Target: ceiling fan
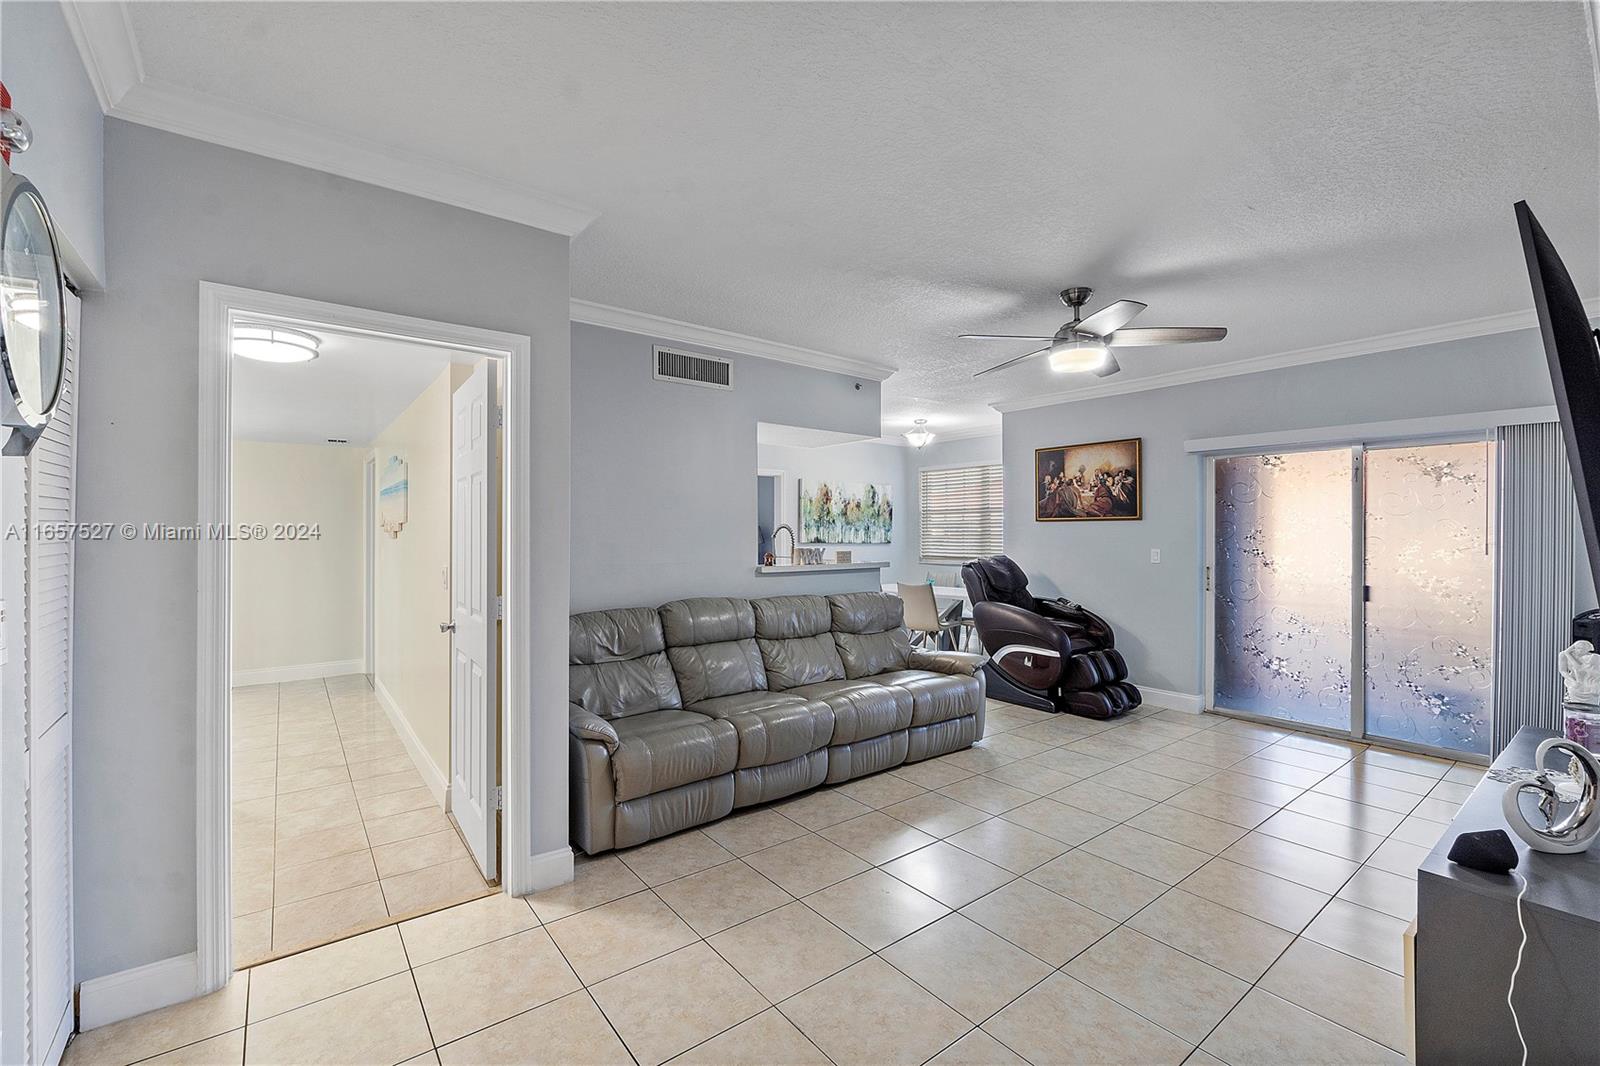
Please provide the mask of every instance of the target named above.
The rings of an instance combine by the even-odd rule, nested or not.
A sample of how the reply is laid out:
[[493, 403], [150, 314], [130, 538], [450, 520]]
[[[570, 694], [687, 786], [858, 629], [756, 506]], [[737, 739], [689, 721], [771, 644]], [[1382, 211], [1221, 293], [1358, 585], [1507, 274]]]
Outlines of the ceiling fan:
[[1052, 336], [987, 335], [963, 334], [961, 340], [1027, 340], [1048, 342], [1045, 347], [980, 371], [974, 377], [998, 371], [1048, 353], [1050, 368], [1058, 373], [1090, 372], [1102, 377], [1112, 376], [1121, 369], [1110, 349], [1114, 347], [1148, 346], [1217, 341], [1226, 337], [1227, 329], [1219, 327], [1166, 327], [1128, 328], [1128, 324], [1148, 306], [1144, 303], [1121, 299], [1082, 319], [1081, 309], [1092, 297], [1094, 289], [1087, 287], [1069, 287], [1059, 294], [1063, 303], [1073, 311], [1073, 320], [1065, 324]]

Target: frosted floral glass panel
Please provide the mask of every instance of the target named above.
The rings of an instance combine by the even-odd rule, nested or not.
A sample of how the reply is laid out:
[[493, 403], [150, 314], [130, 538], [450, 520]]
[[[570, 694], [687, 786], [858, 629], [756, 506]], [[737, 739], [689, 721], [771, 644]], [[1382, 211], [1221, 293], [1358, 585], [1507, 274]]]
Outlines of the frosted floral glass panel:
[[1351, 451], [1349, 449], [1219, 458], [1215, 464], [1215, 706], [1228, 709], [1345, 730], [1350, 726], [1352, 476]]
[[1368, 449], [1366, 465], [1366, 580], [1371, 592], [1366, 614], [1366, 730], [1368, 734], [1478, 754], [1488, 753], [1492, 713], [1493, 467], [1492, 446], [1487, 442]]

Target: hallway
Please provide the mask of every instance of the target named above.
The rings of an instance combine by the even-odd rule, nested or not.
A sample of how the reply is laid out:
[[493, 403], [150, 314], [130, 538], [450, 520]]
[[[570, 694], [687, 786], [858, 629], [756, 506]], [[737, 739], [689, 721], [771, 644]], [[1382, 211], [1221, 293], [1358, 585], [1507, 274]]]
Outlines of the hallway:
[[454, 827], [417, 770], [364, 674], [234, 688], [232, 714], [232, 866], [234, 966], [239, 967], [483, 896], [494, 890], [484, 881]]

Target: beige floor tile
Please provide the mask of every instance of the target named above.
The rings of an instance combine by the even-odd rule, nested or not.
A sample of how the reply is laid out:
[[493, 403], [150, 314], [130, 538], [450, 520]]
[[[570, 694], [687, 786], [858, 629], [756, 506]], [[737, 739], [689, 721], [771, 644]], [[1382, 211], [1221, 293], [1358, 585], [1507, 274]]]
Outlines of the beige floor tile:
[[1299, 933], [1332, 897], [1327, 894], [1223, 858], [1216, 858], [1184, 880], [1178, 887], [1187, 892], [1227, 907], [1291, 933]]
[[705, 937], [791, 902], [794, 897], [741, 860], [735, 860], [659, 886], [655, 893], [701, 936]]
[[358, 822], [279, 839], [276, 846], [275, 865], [280, 868], [298, 865], [353, 852], [365, 852], [369, 846], [367, 836]]
[[1054, 792], [1079, 780], [1076, 776], [1027, 761], [1022, 761], [1009, 764], [988, 772], [983, 776], [1040, 796]]
[[1366, 750], [1367, 746], [1363, 743], [1318, 736], [1304, 733], [1295, 733], [1278, 742], [1283, 746], [1297, 747], [1303, 750], [1343, 757], [1353, 757]]
[[895, 774], [879, 773], [860, 778], [838, 786], [835, 791], [874, 809], [881, 809], [922, 794], [925, 788]]
[[1127, 825], [1145, 832], [1212, 854], [1216, 854], [1244, 835], [1247, 830], [1227, 822], [1217, 820], [1188, 810], [1162, 803], [1128, 820]]
[[416, 967], [413, 972], [434, 1041], [443, 1044], [580, 989], [578, 978], [544, 929], [531, 929]]
[[808, 896], [803, 902], [870, 949], [878, 950], [943, 916], [949, 909], [939, 902], [880, 870], [870, 870]]
[[1483, 767], [1475, 765], [1462, 763], [1456, 763], [1444, 775], [1443, 780], [1475, 787], [1485, 777], [1485, 771]]
[[293, 866], [278, 867], [275, 872], [273, 900], [280, 906], [373, 882], [379, 877], [370, 851], [363, 849]]
[[1176, 884], [1210, 859], [1209, 853], [1126, 826], [1118, 826], [1080, 846], [1082, 850], [1169, 884]]
[[1327, 772], [1254, 756], [1250, 756], [1227, 767], [1230, 771], [1304, 789], [1315, 785], [1327, 776]]
[[1417, 915], [1417, 885], [1413, 879], [1369, 867], [1362, 867], [1336, 894], [1340, 898], [1409, 922]]
[[796, 897], [805, 896], [869, 869], [869, 864], [830, 841], [814, 834], [807, 834], [771, 848], [748, 855], [743, 859], [746, 863]]
[[1438, 778], [1414, 774], [1374, 764], [1369, 761], [1358, 760], [1339, 772], [1339, 776], [1360, 783], [1376, 785], [1425, 797], [1438, 782]]
[[931, 1060], [929, 1066], [1028, 1066], [1027, 1062], [981, 1029], [975, 1029]]
[[592, 986], [589, 991], [641, 1066], [654, 1066], [767, 1009], [768, 1002], [705, 943], [698, 942]]
[[427, 910], [458, 904], [484, 895], [491, 891], [472, 859], [464, 857], [441, 865], [383, 878], [379, 881], [389, 916], [414, 916]]
[[989, 819], [989, 814], [934, 792], [924, 792], [920, 796], [883, 808], [883, 813], [912, 826], [936, 838], [943, 838]]
[[1108, 736], [1098, 735], [1072, 742], [1069, 748], [1115, 766], [1124, 764], [1153, 749], [1147, 746], [1137, 747], [1127, 744], [1116, 738]]
[[319, 738], [302, 745], [310, 750], [297, 754], [282, 754], [283, 741], [280, 741], [280, 753], [278, 760], [280, 775], [289, 775], [327, 768], [344, 768], [346, 762], [342, 751], [334, 738], [323, 739]]
[[708, 826], [702, 831], [733, 855], [741, 856], [765, 849], [808, 833], [805, 828], [772, 808], [759, 808], [740, 813]]
[[734, 856], [700, 830], [691, 830], [619, 852], [618, 857], [647, 885], [653, 886], [730, 861]]
[[1459, 812], [1461, 804], [1451, 801], [1433, 797], [1429, 797], [1421, 800], [1410, 812], [1414, 816], [1438, 822], [1447, 823], [1453, 820]]
[[1033, 801], [1037, 797], [1034, 792], [1008, 784], [991, 777], [980, 775], [961, 780], [945, 786], [938, 790], [939, 794], [988, 813], [996, 815]]
[[974, 854], [940, 841], [885, 864], [882, 870], [952, 908], [959, 908], [1013, 879], [1016, 875]]
[[1070, 846], [1075, 846], [1112, 827], [1116, 822], [1069, 805], [1056, 799], [1045, 797], [1005, 812], [1002, 816], [1005, 820], [1063, 842]]
[[1309, 751], [1301, 747], [1290, 745], [1273, 745], [1260, 750], [1257, 754], [1260, 758], [1308, 769], [1323, 774], [1335, 772], [1351, 761], [1348, 755], [1338, 755]]
[[515, 1016], [466, 1037], [445, 1044], [438, 1050], [442, 1066], [566, 1066], [575, 1062], [597, 1066], [632, 1066], [633, 1060], [587, 992], [580, 990]]
[[[950, 837], [947, 842], [989, 861], [1015, 874], [1023, 874], [1069, 850], [1067, 844], [1053, 837], [1028, 829], [1005, 818], [996, 818], [976, 825]], [[1031, 804], [1017, 810], [1026, 810]]]
[[1272, 805], [1198, 785], [1176, 794], [1167, 801], [1167, 805], [1189, 811], [1248, 830], [1275, 813], [1277, 808]]
[[1110, 769], [1114, 764], [1077, 750], [1063, 747], [1050, 750], [1031, 757], [1025, 761], [1081, 779], [1085, 779]]
[[857, 1064], [921, 1064], [954, 1042], [971, 1027], [962, 1016], [880, 958], [869, 958], [783, 1002], [779, 1009], [838, 1066]]
[[314, 897], [274, 908], [273, 927], [273, 951], [279, 952], [301, 948], [337, 936], [357, 927], [389, 917], [379, 885], [375, 882]]
[[1064, 973], [1058, 973], [1040, 983], [985, 1024], [983, 1029], [1033, 1064], [1100, 1064], [1139, 1063], [1145, 1066], [1182, 1063], [1192, 1049], [1190, 1045], [1164, 1029]]
[[269, 963], [252, 971], [251, 978], [249, 1019], [253, 1023], [409, 969], [406, 953], [394, 928], [389, 927], [337, 942]]
[[351, 764], [348, 769], [348, 778], [354, 782], [358, 800], [426, 786], [408, 756], [393, 756], [370, 761]]
[[279, 816], [295, 814], [325, 806], [332, 806], [356, 803], [353, 787], [347, 782], [341, 782], [336, 784], [284, 794], [276, 798], [276, 809]]
[[980, 749], [987, 750], [1015, 760], [1026, 759], [1058, 745], [1042, 740], [1034, 739], [1011, 732], [1004, 732], [984, 738], [974, 746]]
[[1366, 766], [1390, 769], [1438, 780], [1445, 776], [1453, 765], [1451, 761], [1428, 756], [1377, 748], [1370, 748], [1358, 756], [1358, 761]]
[[1330, 902], [1304, 932], [1306, 938], [1397, 974], [1404, 974], [1404, 936], [1408, 925], [1407, 921], [1337, 898]]
[[276, 1064], [351, 1063], [396, 1063], [430, 1050], [432, 1042], [411, 974], [402, 973], [339, 994], [247, 1026], [246, 1063]]
[[815, 831], [868, 813], [872, 809], [834, 790], [823, 789], [777, 803], [773, 809], [811, 830]]
[[1096, 815], [1113, 823], [1119, 823], [1155, 805], [1157, 801], [1130, 794], [1118, 789], [1108, 788], [1104, 782], [1091, 779], [1084, 779], [1052, 794], [1050, 798]]
[[1326, 893], [1333, 893], [1358, 869], [1358, 864], [1340, 857], [1277, 838], [1252, 832], [1222, 853], [1223, 858]]
[[230, 1032], [189, 1045], [143, 1061], [146, 1066], [241, 1066], [244, 1057], [245, 1029], [241, 1027]]
[[1339, 797], [1317, 792], [1306, 792], [1286, 806], [1288, 811], [1337, 823], [1367, 833], [1382, 836], [1392, 832], [1406, 817], [1398, 812], [1361, 804]]
[[1379, 846], [1366, 860], [1366, 865], [1415, 880], [1417, 874], [1417, 868], [1430, 852], [1430, 848], [1391, 838]]
[[1399, 1052], [1405, 1048], [1404, 985], [1403, 977], [1301, 937], [1297, 939], [1261, 980], [1258, 987]]
[[1430, 849], [1437, 845], [1445, 832], [1449, 828], [1448, 824], [1430, 820], [1412, 815], [1404, 818], [1392, 832], [1392, 838]]
[[515, 934], [538, 925], [538, 920], [525, 900], [502, 893], [496, 894], [401, 923], [398, 929], [411, 965], [420, 966], [455, 953]]
[[1250, 989], [1249, 983], [1231, 976], [1154, 939], [1125, 926], [1113, 931], [1068, 964], [1064, 972], [1196, 1046]]
[[1124, 921], [1168, 889], [1167, 884], [1081, 850], [1074, 850], [1029, 873], [1027, 878], [1051, 891], [1118, 921]]
[[526, 897], [536, 916], [544, 923], [549, 923], [644, 889], [646, 885], [615, 855], [602, 855], [594, 858], [578, 857], [574, 865], [574, 879], [569, 883], [536, 893]]
[[776, 1009], [771, 1008], [700, 1044], [672, 1060], [675, 1066], [747, 1066], [751, 1063], [762, 1063], [768, 1066], [831, 1066], [827, 1057]]
[[364, 819], [376, 819], [421, 809], [436, 808], [437, 802], [431, 790], [425, 787], [420, 787], [374, 796], [358, 801], [361, 812]]
[[1132, 771], [1142, 773], [1146, 772], [1192, 785], [1199, 783], [1217, 772], [1215, 767], [1190, 761], [1178, 755], [1157, 752], [1140, 756], [1127, 765]]
[[300, 791], [327, 787], [350, 782], [351, 776], [346, 767], [342, 765], [328, 767], [296, 773], [280, 773], [277, 779], [277, 793], [280, 797], [286, 794]]
[[763, 995], [775, 1003], [845, 968], [871, 953], [865, 947], [802, 903], [795, 902], [709, 937], [708, 943]]
[[1334, 1066], [1403, 1066], [1405, 1058], [1349, 1030], [1328, 1021], [1257, 987], [1231, 1012], [1206, 1040], [1201, 1048], [1232, 1066], [1282, 1066], [1286, 1063], [1316, 1063]]
[[975, 747], [959, 751], [939, 757], [935, 762], [945, 766], [980, 774], [1018, 760], [1011, 756], [987, 749]]
[[1255, 832], [1300, 844], [1361, 863], [1384, 841], [1382, 836], [1355, 829], [1349, 826], [1293, 811], [1284, 810], [1279, 812], [1256, 828]]
[[1305, 788], [1231, 770], [1226, 770], [1204, 780], [1201, 787], [1276, 807], [1286, 805], [1304, 792]]
[[240, 801], [273, 797], [277, 792], [278, 785], [275, 767], [267, 769], [266, 774], [242, 778], [236, 772], [229, 780], [232, 800]]
[[960, 909], [962, 915], [1053, 966], [1063, 965], [1112, 929], [1116, 923], [1104, 916], [1027, 880], [1019, 879]]
[[640, 892], [548, 924], [546, 928], [581, 979], [589, 985], [694, 942], [697, 938], [692, 929], [651, 892]]
[[1225, 972], [1249, 982], [1257, 980], [1276, 960], [1293, 939], [1292, 933], [1183, 890], [1180, 886], [1158, 898], [1128, 922], [1128, 926]]
[[881, 812], [876, 811], [821, 829], [819, 834], [873, 865], [881, 864], [934, 842], [933, 837]]
[[408, 840], [436, 833], [449, 831], [453, 828], [447, 815], [436, 808], [425, 808], [377, 818], [369, 818], [364, 823], [368, 840], [373, 847], [402, 840]]
[[950, 914], [880, 952], [882, 957], [974, 1023], [981, 1023], [1053, 971], [1051, 966], [960, 914]]
[[469, 853], [452, 827], [439, 832], [385, 844], [375, 844], [370, 853], [380, 876], [387, 878], [468, 857]]
[[119, 1066], [195, 1043], [239, 1028], [245, 1024], [249, 978], [247, 974], [236, 974], [227, 987], [212, 994], [77, 1034], [70, 1042], [64, 1060], [70, 1066]]
[[890, 772], [895, 776], [900, 777], [926, 789], [935, 789], [972, 775], [971, 771], [941, 763], [936, 759], [907, 764]]
[[271, 908], [274, 900], [273, 878], [270, 866], [265, 869], [236, 870], [232, 882], [232, 909], [235, 917]]
[[272, 911], [269, 909], [248, 914], [232, 918], [232, 948], [236, 968], [246, 967], [272, 953], [271, 944], [271, 931]]
[[1403, 814], [1409, 814], [1423, 798], [1416, 794], [1369, 783], [1358, 783], [1346, 776], [1335, 775], [1317, 783], [1311, 790], [1317, 793], [1339, 797], [1355, 802], [1378, 807]]
[[1159, 803], [1189, 788], [1188, 783], [1152, 774], [1128, 773], [1125, 765], [1084, 780], [1081, 784], [1101, 788], [1113, 794], [1120, 792], [1128, 796], [1133, 796]]

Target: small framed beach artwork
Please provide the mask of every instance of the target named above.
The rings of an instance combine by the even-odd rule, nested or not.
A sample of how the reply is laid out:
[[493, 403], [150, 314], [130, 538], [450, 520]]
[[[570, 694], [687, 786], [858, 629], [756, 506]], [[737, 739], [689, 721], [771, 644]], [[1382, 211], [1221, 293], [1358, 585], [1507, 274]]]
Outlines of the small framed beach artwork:
[[1036, 521], [1139, 520], [1142, 516], [1141, 438], [1134, 438], [1036, 449]]
[[393, 538], [397, 536], [408, 520], [408, 464], [400, 457], [391, 455], [385, 463], [379, 476], [378, 489], [379, 499], [378, 514], [380, 526]]

